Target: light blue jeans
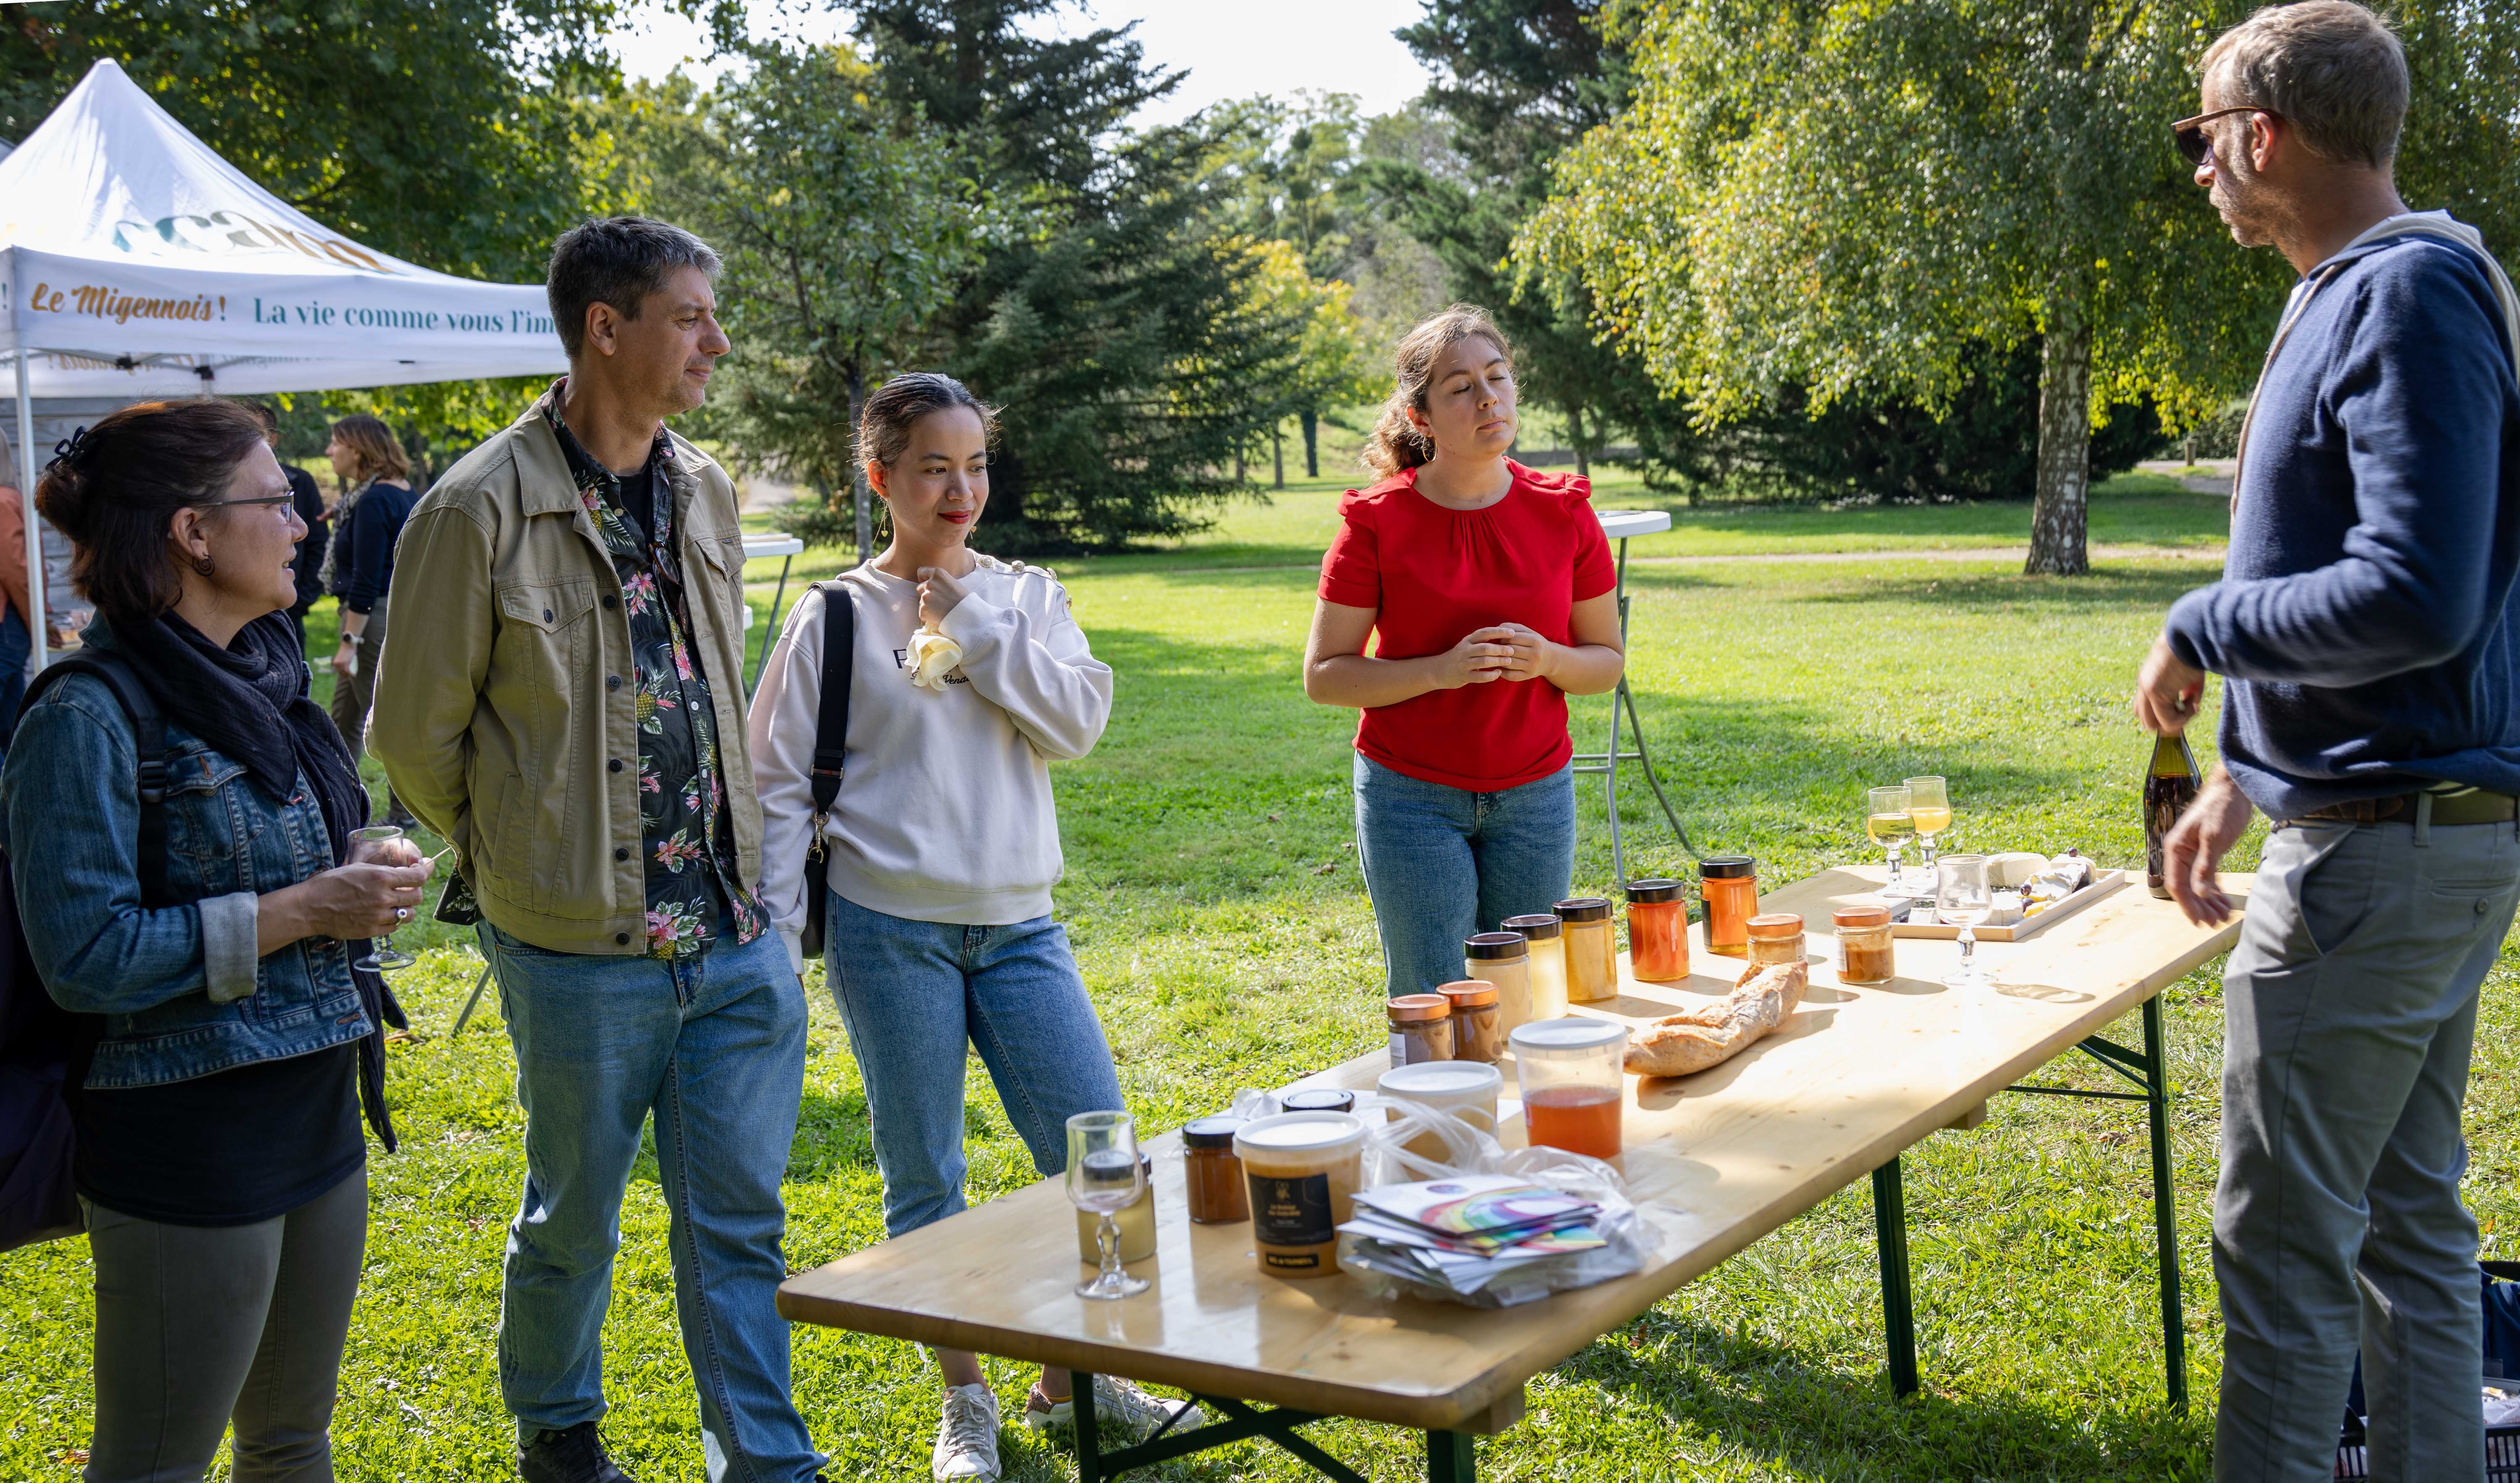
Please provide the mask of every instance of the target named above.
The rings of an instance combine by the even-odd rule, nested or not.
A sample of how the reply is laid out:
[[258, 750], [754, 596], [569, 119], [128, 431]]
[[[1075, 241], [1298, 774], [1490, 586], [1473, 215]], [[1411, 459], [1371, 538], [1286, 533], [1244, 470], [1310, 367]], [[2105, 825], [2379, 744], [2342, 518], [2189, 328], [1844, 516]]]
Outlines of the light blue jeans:
[[1060, 924], [1047, 916], [1009, 925], [968, 925], [903, 919], [858, 906], [834, 891], [828, 899], [826, 972], [864, 1079], [874, 1149], [882, 1178], [886, 1234], [896, 1236], [965, 1209], [965, 1085], [968, 1048], [977, 1048], [1009, 1117], [1044, 1177], [1064, 1173], [1068, 1116], [1124, 1107], [1110, 1052]]
[[773, 1304], [785, 1272], [782, 1181], [799, 1113], [808, 1018], [802, 988], [775, 932], [741, 946], [724, 926], [714, 947], [685, 961], [563, 954], [534, 948], [483, 922], [478, 934], [494, 970], [518, 1066], [518, 1096], [526, 1112], [527, 1180], [507, 1246], [498, 1350], [501, 1391], [522, 1433], [562, 1429], [604, 1415], [601, 1329], [607, 1312], [624, 1191], [652, 1112], [682, 1339], [697, 1383], [706, 1472], [712, 1483], [805, 1483], [824, 1464], [789, 1398], [789, 1328]]
[[1547, 778], [1505, 790], [1476, 792], [1408, 777], [1359, 754], [1355, 757], [1355, 819], [1362, 865], [1386, 961], [1386, 995], [1425, 993], [1464, 975], [1463, 940], [1474, 932], [1495, 930], [1507, 917], [1547, 912], [1569, 892], [1575, 846], [1575, 789], [1571, 764]]

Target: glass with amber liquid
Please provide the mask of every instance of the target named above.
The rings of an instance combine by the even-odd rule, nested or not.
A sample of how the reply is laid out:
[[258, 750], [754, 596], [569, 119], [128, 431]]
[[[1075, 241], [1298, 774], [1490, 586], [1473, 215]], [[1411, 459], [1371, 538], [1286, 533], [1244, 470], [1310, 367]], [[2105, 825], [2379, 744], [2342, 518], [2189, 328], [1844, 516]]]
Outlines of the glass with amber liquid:
[[1868, 837], [1887, 852], [1889, 867], [1889, 886], [1896, 887], [1900, 882], [1900, 852], [1905, 844], [1916, 831], [1912, 813], [1912, 793], [1906, 786], [1870, 788], [1868, 792], [1866, 828]]
[[1911, 793], [1910, 816], [1920, 846], [1920, 861], [1930, 878], [1937, 856], [1936, 838], [1951, 827], [1952, 815], [1945, 779], [1939, 775], [1906, 779], [1905, 784]]
[[2142, 801], [2146, 850], [2146, 884], [2153, 897], [2169, 899], [2165, 867], [2165, 842], [2168, 833], [2199, 792], [2201, 782], [2195, 760], [2182, 733], [2167, 733], [2157, 737], [2144, 782]]

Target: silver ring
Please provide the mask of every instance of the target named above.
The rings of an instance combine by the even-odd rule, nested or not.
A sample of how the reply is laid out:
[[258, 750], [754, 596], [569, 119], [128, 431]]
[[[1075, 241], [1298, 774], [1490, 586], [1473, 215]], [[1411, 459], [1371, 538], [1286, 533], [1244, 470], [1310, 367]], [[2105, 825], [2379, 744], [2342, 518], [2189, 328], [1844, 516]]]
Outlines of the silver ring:
[[406, 908], [395, 908], [394, 917], [397, 922], [407, 921], [411, 915], [410, 910]]

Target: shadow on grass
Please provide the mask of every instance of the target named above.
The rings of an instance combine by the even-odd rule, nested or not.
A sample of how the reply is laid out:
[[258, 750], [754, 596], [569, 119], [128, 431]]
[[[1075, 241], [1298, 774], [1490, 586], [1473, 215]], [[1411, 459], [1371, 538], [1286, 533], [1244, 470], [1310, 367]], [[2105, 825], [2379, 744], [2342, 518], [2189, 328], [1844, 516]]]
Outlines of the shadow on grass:
[[1930, 575], [1909, 572], [1791, 596], [1785, 601], [1821, 605], [1915, 606], [1982, 609], [2034, 606], [2068, 610], [2079, 608], [2122, 608], [2135, 605], [2157, 605], [2165, 609], [2182, 594], [2219, 579], [2219, 569], [2200, 563], [2171, 568], [2102, 563], [2084, 575], [2070, 577], [1963, 571]]
[[1833, 1480], [1990, 1478], [2147, 1478], [2199, 1483], [2211, 1475], [2211, 1413], [2179, 1416], [2160, 1405], [2093, 1406], [2086, 1396], [2060, 1396], [2053, 1408], [2031, 1405], [2009, 1396], [1954, 1398], [1928, 1390], [1904, 1402], [1891, 1397], [1885, 1372], [1863, 1375], [1809, 1365], [1792, 1351], [1658, 1310], [1564, 1362], [1554, 1372], [1560, 1378], [1608, 1389], [1736, 1455], [1767, 1456], [1792, 1476]]

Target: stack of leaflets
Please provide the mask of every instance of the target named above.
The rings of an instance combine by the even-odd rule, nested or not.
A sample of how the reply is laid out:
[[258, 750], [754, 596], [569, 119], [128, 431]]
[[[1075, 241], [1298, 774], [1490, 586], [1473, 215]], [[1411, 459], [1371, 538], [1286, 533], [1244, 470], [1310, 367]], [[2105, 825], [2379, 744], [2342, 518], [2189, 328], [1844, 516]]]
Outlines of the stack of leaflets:
[[1354, 1194], [1355, 1218], [1336, 1229], [1351, 1239], [1342, 1262], [1370, 1268], [1410, 1283], [1429, 1285], [1467, 1297], [1509, 1274], [1522, 1278], [1539, 1277], [1538, 1264], [1566, 1261], [1608, 1244], [1593, 1226], [1602, 1207], [1593, 1201], [1505, 1175], [1474, 1175], [1363, 1190]]

